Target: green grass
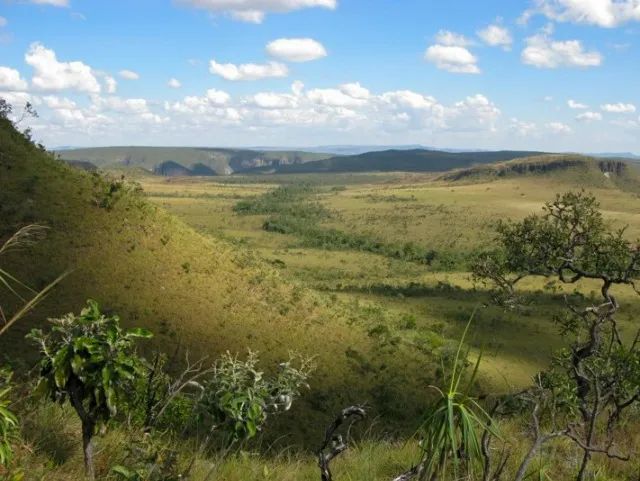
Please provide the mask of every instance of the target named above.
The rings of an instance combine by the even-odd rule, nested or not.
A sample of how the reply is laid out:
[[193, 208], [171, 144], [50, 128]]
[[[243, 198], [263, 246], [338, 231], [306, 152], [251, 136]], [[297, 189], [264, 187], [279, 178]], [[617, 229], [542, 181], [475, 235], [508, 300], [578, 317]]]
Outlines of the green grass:
[[[260, 455], [239, 455], [217, 462], [205, 458], [198, 463], [198, 477], [216, 465], [222, 480], [276, 479], [291, 480], [317, 479], [315, 460], [301, 448], [315, 448], [328, 419], [347, 404], [367, 402], [375, 422], [372, 433], [385, 433], [389, 440], [365, 439], [335, 463], [334, 471], [341, 479], [386, 481], [416, 460], [417, 446], [395, 444], [394, 435], [414, 432], [430, 396], [426, 387], [440, 377], [438, 357], [451, 357], [471, 312], [488, 297], [473, 286], [462, 262], [444, 266], [423, 264], [380, 250], [363, 248], [355, 239], [367, 239], [385, 246], [413, 245], [460, 259], [493, 243], [492, 222], [502, 218], [519, 218], [536, 211], [558, 192], [586, 187], [600, 199], [607, 219], [617, 226], [629, 224], [628, 236], [640, 236], [640, 200], [634, 189], [589, 176], [557, 175], [530, 175], [478, 180], [468, 183], [444, 181], [425, 174], [370, 174], [246, 176], [218, 178], [162, 178], [133, 173], [145, 191], [73, 169], [21, 140], [14, 132], [0, 128], [0, 235], [5, 236], [24, 224], [38, 222], [49, 225], [49, 237], [32, 248], [11, 253], [2, 266], [37, 289], [45, 286], [68, 268], [74, 270], [26, 320], [15, 325], [0, 343], [1, 356], [17, 368], [28, 368], [32, 359], [22, 336], [34, 325], [43, 325], [46, 317], [78, 310], [89, 297], [97, 299], [107, 311], [119, 313], [125, 325], [150, 327], [157, 335], [155, 347], [173, 352], [190, 350], [192, 357], [257, 349], [268, 366], [285, 357], [290, 349], [315, 357], [319, 368], [303, 401], [271, 424]], [[553, 350], [564, 345], [550, 319], [562, 306], [562, 292], [542, 293], [543, 281], [533, 278], [523, 285], [535, 302], [521, 313], [506, 312], [494, 307], [479, 309], [469, 340], [473, 356], [485, 345], [478, 393], [511, 391], [528, 384], [533, 373], [546, 366]], [[75, 438], [76, 426], [52, 406], [39, 406], [23, 429], [26, 445], [19, 455], [35, 478], [45, 473], [58, 480], [77, 479], [81, 461]], [[103, 474], [119, 459], [130, 435], [116, 428], [100, 441]], [[630, 290], [618, 289], [617, 298], [624, 306], [619, 322], [624, 332], [640, 309], [640, 303]], [[285, 234], [264, 229], [265, 222], [274, 217], [303, 218], [303, 224]], [[562, 444], [547, 454], [556, 479], [563, 479], [562, 461], [575, 453]], [[517, 420], [504, 428], [513, 439], [522, 439], [523, 425]], [[613, 462], [598, 462], [614, 478], [628, 471]], [[342, 234], [349, 242], [326, 242], [318, 235], [329, 232]], [[595, 286], [585, 282], [577, 287], [587, 295]], [[516, 454], [524, 449], [521, 443], [511, 447]]]
[[[51, 403], [30, 405], [22, 427], [23, 443], [17, 447], [17, 457], [28, 481], [46, 479], [58, 481], [77, 481], [83, 470], [82, 449], [78, 440], [79, 422], [72, 410]], [[244, 450], [221, 458], [214, 453], [197, 458], [190, 479], [194, 481], [315, 481], [319, 478], [317, 459], [312, 451], [301, 451], [292, 446], [281, 448], [264, 443], [261, 450]], [[388, 481], [406, 470], [420, 459], [421, 451], [414, 441], [400, 442], [367, 434], [375, 420], [369, 419], [354, 429], [350, 448], [331, 464], [335, 480], [364, 481]], [[126, 465], [131, 462], [127, 455], [144, 439], [141, 433], [118, 426], [112, 426], [105, 434], [96, 438], [96, 473], [99, 481], [117, 481], [110, 469], [116, 465]], [[572, 479], [575, 473], [569, 460], [579, 454], [569, 441], [561, 440], [544, 447], [538, 460], [532, 463], [528, 479], [538, 479], [538, 473], [547, 472], [551, 479]], [[501, 436], [508, 441], [505, 447], [510, 454], [505, 469], [505, 479], [512, 479], [529, 444], [525, 419], [517, 417], [499, 424]], [[635, 479], [639, 465], [637, 459], [626, 463], [595, 455], [594, 464], [595, 480]], [[179, 465], [183, 468], [189, 464], [195, 448], [191, 441], [175, 440], [161, 436], [158, 443], [177, 450]], [[640, 440], [633, 426], [628, 426], [622, 433], [626, 440], [625, 449], [633, 453], [640, 452]], [[319, 443], [324, 433], [324, 426], [316, 426], [314, 434]], [[494, 440], [493, 448], [498, 451], [502, 449], [502, 443]]]
[[[155, 346], [172, 352], [189, 350], [192, 357], [207, 355], [213, 357], [228, 350], [241, 353], [250, 348], [260, 352], [268, 367], [287, 357], [290, 350], [316, 357], [319, 369], [311, 381], [312, 389], [300, 405], [273, 430], [274, 434], [292, 433], [287, 442], [310, 440], [309, 430], [347, 403], [369, 401], [386, 414], [385, 429], [412, 429], [412, 420], [426, 402], [419, 395], [421, 384], [409, 385], [408, 365], [417, 370], [431, 362], [432, 357], [402, 345], [380, 349], [380, 340], [368, 335], [371, 324], [365, 313], [313, 291], [292, 278], [285, 278], [278, 268], [265, 261], [250, 247], [199, 232], [134, 192], [134, 188], [71, 168], [24, 142], [8, 129], [0, 129], [0, 178], [1, 234], [9, 234], [25, 223], [37, 222], [50, 226], [48, 238], [27, 250], [15, 251], [5, 258], [2, 266], [37, 289], [45, 286], [63, 272], [73, 270], [27, 318], [13, 326], [0, 342], [2, 357], [18, 367], [29, 363], [36, 351], [25, 348], [24, 336], [33, 325], [43, 326], [46, 318], [78, 310], [88, 298], [96, 299], [107, 312], [119, 313], [125, 326], [144, 326], [157, 334]], [[238, 202], [234, 199], [206, 199], [206, 209], [211, 209], [209, 202]], [[396, 401], [387, 405], [380, 393]], [[228, 192], [238, 187], [224, 185], [220, 189]], [[248, 187], [264, 191], [265, 185]], [[207, 213], [207, 218], [217, 218], [216, 214]]]
[[[447, 253], [457, 260], [492, 244], [492, 223], [501, 218], [520, 218], [539, 209], [558, 192], [586, 187], [601, 200], [606, 217], [616, 226], [629, 225], [628, 236], [640, 237], [639, 199], [636, 193], [596, 179], [555, 172], [551, 175], [527, 175], [469, 183], [445, 182], [423, 174], [382, 174], [367, 178], [368, 182], [352, 182], [352, 174], [338, 174], [324, 178], [322, 184], [314, 183], [315, 175], [297, 176], [293, 185], [308, 185], [303, 195], [264, 208], [263, 199], [272, 199], [279, 185], [256, 183], [249, 177], [239, 178], [232, 184], [202, 179], [142, 182], [152, 199], [206, 235], [226, 239], [251, 250], [274, 266], [283, 278], [300, 283], [356, 310], [366, 308], [372, 324], [386, 323], [395, 334], [410, 343], [434, 331], [448, 339], [460, 336], [462, 323], [477, 304], [487, 302], [484, 294], [473, 290], [468, 273], [459, 270], [465, 263], [453, 263], [453, 271], [443, 271], [439, 265], [429, 266], [343, 244], [324, 243], [318, 233], [335, 230], [353, 239], [372, 239], [388, 246], [411, 242], [423, 249]], [[482, 375], [489, 385], [505, 390], [528, 384], [532, 375], [547, 364], [552, 351], [563, 344], [550, 319], [563, 304], [560, 297], [538, 296], [534, 305], [521, 314], [504, 312], [495, 308], [482, 309], [474, 335], [476, 345], [486, 344], [487, 351]], [[264, 231], [264, 223], [276, 215], [289, 214], [305, 199], [314, 206], [315, 222], [285, 233]], [[631, 307], [624, 311], [623, 323], [629, 323], [640, 305], [630, 291], [619, 293]], [[261, 204], [261, 209], [238, 213], [236, 206], [242, 202], [246, 205]], [[398, 328], [407, 316], [416, 320], [416, 328], [407, 330]], [[525, 286], [534, 295], [544, 284], [534, 280]], [[286, 177], [255, 177], [262, 182], [266, 178], [292, 185]], [[581, 290], [588, 292], [593, 288], [585, 283]], [[304, 217], [306, 209], [297, 211]]]

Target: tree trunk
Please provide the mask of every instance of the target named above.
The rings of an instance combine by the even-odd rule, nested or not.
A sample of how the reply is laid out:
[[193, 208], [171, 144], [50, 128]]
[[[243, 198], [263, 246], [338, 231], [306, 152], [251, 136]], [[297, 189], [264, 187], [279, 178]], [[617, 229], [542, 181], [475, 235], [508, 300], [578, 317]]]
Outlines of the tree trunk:
[[585, 450], [584, 453], [580, 469], [576, 479], [578, 480], [576, 481], [583, 481], [586, 474], [586, 470], [587, 466], [588, 465], [590, 460], [591, 454], [588, 450]]
[[527, 454], [521, 463], [514, 479], [514, 481], [522, 481], [526, 474], [529, 465], [536, 455], [543, 443], [542, 439], [538, 437], [534, 442]]
[[83, 449], [84, 454], [85, 476], [88, 481], [95, 481], [95, 476], [93, 458], [93, 446], [92, 439], [94, 432], [94, 427], [92, 422], [83, 422], [82, 425]]

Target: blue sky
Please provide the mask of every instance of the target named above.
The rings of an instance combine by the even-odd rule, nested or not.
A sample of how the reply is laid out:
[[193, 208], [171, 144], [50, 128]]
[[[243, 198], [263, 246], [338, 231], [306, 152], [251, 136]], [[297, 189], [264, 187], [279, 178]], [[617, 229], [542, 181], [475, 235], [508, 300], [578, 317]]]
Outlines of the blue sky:
[[36, 138], [48, 145], [145, 145], [308, 146], [324, 144], [396, 144], [417, 143], [440, 147], [640, 152], [640, 2], [636, 0], [429, 1], [425, 0], [0, 0], [0, 95], [17, 105], [30, 100], [41, 115], [31, 123]]

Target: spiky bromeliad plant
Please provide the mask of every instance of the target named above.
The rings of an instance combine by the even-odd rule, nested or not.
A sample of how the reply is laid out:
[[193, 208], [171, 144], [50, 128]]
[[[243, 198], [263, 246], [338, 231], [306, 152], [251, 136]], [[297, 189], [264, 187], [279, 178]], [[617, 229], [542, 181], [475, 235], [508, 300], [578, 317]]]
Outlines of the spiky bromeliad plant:
[[422, 439], [421, 446], [424, 452], [420, 467], [420, 480], [446, 479], [446, 472], [449, 467], [453, 468], [454, 479], [459, 479], [460, 470], [465, 468], [468, 478], [473, 479], [482, 463], [481, 434], [486, 431], [495, 436], [499, 436], [495, 423], [490, 416], [470, 394], [481, 362], [482, 352], [477, 358], [472, 374], [462, 387], [465, 370], [463, 364], [467, 356], [463, 356], [463, 346], [473, 318], [472, 315], [459, 342], [453, 363], [447, 389], [445, 390], [432, 386], [438, 394], [438, 399], [429, 409], [419, 431]]

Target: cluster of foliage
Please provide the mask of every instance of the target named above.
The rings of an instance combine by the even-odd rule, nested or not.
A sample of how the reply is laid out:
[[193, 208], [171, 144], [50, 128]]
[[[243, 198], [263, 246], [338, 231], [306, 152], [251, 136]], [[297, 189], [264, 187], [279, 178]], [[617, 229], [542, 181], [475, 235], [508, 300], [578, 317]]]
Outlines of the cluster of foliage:
[[[280, 364], [276, 374], [270, 378], [258, 369], [259, 357], [251, 351], [245, 361], [228, 353], [210, 366], [202, 360], [190, 365], [178, 376], [172, 376], [164, 369], [166, 358], [159, 356], [151, 364], [138, 355], [135, 348], [137, 340], [151, 338], [151, 333], [143, 329], [122, 329], [117, 316], [105, 316], [91, 299], [79, 315], [70, 314], [58, 319], [50, 319], [53, 326], [47, 333], [34, 329], [28, 336], [40, 346], [40, 379], [35, 391], [36, 395], [61, 403], [69, 402], [81, 421], [87, 479], [94, 479], [93, 440], [96, 433], [111, 421], [122, 419], [125, 413], [128, 420], [143, 419], [144, 430], [152, 439], [140, 442], [130, 454], [131, 465], [114, 467], [114, 472], [126, 479], [179, 479], [175, 450], [170, 449], [154, 438], [154, 433], [171, 431], [177, 436], [186, 434], [184, 427], [206, 427], [206, 434], [195, 453], [199, 455], [209, 448], [214, 434], [222, 433], [227, 447], [252, 438], [263, 429], [269, 414], [287, 411], [305, 386], [312, 368], [310, 361], [300, 360], [299, 367], [293, 358]], [[155, 473], [156, 477], [148, 478], [148, 473]]]
[[79, 315], [69, 314], [61, 318], [51, 320], [53, 327], [46, 335], [41, 329], [34, 329], [28, 336], [40, 347], [40, 379], [36, 389], [36, 394], [64, 404], [67, 400], [71, 404], [81, 420], [84, 452], [88, 478], [94, 479], [92, 438], [100, 424], [106, 423], [117, 414], [119, 407], [125, 406], [143, 369], [142, 361], [135, 352], [135, 341], [140, 338], [151, 338], [151, 332], [142, 329], [124, 330], [120, 327], [118, 316], [103, 316], [96, 301], [91, 300]]
[[142, 192], [142, 188], [138, 183], [131, 181], [125, 179], [124, 174], [119, 178], [108, 178], [97, 172], [93, 172], [94, 188], [94, 197], [93, 201], [96, 206], [111, 211], [118, 201], [124, 198], [133, 198], [141, 196]]
[[264, 215], [277, 214], [283, 216], [288, 216], [318, 220], [330, 217], [329, 213], [323, 206], [318, 203], [309, 202], [309, 197], [319, 192], [319, 188], [304, 182], [303, 184], [283, 186], [257, 197], [250, 199], [240, 200], [234, 207], [234, 211], [240, 214], [255, 215]]
[[428, 265], [438, 269], [449, 269], [466, 263], [462, 256], [444, 252], [440, 252], [421, 246], [414, 242], [394, 243], [380, 241], [368, 235], [346, 232], [338, 229], [321, 226], [321, 222], [331, 218], [331, 213], [318, 202], [310, 201], [310, 197], [321, 192], [318, 187], [307, 184], [282, 186], [261, 196], [251, 199], [239, 201], [234, 207], [235, 212], [246, 215], [270, 215], [263, 224], [263, 229], [269, 232], [293, 235], [300, 238], [303, 246], [328, 250], [353, 250], [381, 255], [386, 257]]
[[203, 384], [202, 394], [198, 400], [197, 409], [199, 416], [198, 422], [221, 429], [228, 436], [227, 443], [233, 443], [245, 439], [251, 439], [263, 428], [269, 413], [288, 411], [291, 407], [293, 400], [299, 396], [301, 388], [308, 387], [306, 382], [311, 369], [310, 362], [301, 359], [299, 367], [294, 366], [294, 359], [281, 363], [275, 376], [267, 377], [258, 367], [259, 360], [256, 353], [249, 351], [247, 358], [244, 360], [227, 353], [215, 363], [212, 375]]
[[[604, 220], [596, 198], [584, 192], [569, 192], [546, 204], [542, 215], [531, 215], [518, 222], [501, 222], [498, 227], [498, 250], [481, 255], [474, 268], [474, 275], [492, 289], [494, 301], [516, 310], [524, 300], [515, 287], [526, 276], [540, 276], [564, 284], [574, 284], [584, 279], [600, 283], [600, 299], [565, 296], [566, 308], [564, 314], [554, 317], [560, 332], [568, 341], [568, 347], [557, 353], [550, 368], [539, 375], [535, 390], [527, 393], [529, 404], [533, 406], [533, 422], [535, 437], [532, 454], [539, 449], [542, 443], [562, 436], [571, 439], [583, 454], [576, 480], [581, 481], [586, 477], [590, 461], [594, 453], [617, 459], [629, 459], [614, 448], [615, 434], [625, 411], [640, 402], [640, 330], [625, 344], [615, 317], [620, 307], [612, 291], [614, 285], [627, 285], [640, 294], [635, 284], [640, 277], [640, 243], [628, 240], [623, 229], [611, 230]], [[552, 431], [543, 435], [540, 430], [540, 417], [543, 413], [547, 416]], [[521, 480], [525, 473], [527, 458], [520, 470]]]

